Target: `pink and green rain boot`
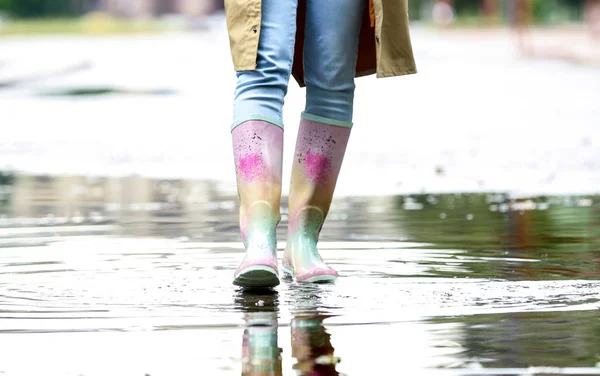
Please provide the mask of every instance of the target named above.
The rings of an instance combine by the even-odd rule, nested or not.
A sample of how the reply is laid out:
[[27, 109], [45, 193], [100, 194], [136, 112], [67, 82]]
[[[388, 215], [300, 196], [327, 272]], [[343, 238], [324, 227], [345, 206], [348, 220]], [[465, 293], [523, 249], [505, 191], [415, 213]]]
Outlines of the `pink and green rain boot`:
[[291, 356], [297, 361], [293, 368], [299, 374], [305, 376], [337, 376], [340, 374], [336, 370], [336, 366], [341, 360], [334, 355], [335, 350], [331, 343], [331, 336], [326, 330], [323, 324], [324, 317], [315, 316], [313, 317], [293, 317], [291, 324]]
[[242, 376], [279, 376], [283, 375], [282, 364], [281, 349], [278, 345], [278, 331], [277, 312], [250, 312], [245, 316], [246, 326], [243, 336], [242, 349]]
[[351, 123], [343, 123], [310, 115], [304, 114], [299, 129], [293, 163], [289, 202], [289, 221], [287, 245], [283, 257], [283, 271], [299, 282], [334, 282], [339, 274], [325, 263], [318, 252], [317, 245], [320, 232], [329, 210], [336, 184], [351, 131]]
[[240, 227], [242, 239], [246, 250], [245, 257], [241, 264], [235, 272], [233, 284], [246, 288], [265, 288], [276, 287], [279, 283], [276, 250], [277, 246], [276, 235], [276, 227], [280, 220], [280, 206], [283, 144], [283, 129], [269, 122], [257, 120], [250, 120], [235, 127], [232, 131], [233, 146], [238, 192], [240, 200]]

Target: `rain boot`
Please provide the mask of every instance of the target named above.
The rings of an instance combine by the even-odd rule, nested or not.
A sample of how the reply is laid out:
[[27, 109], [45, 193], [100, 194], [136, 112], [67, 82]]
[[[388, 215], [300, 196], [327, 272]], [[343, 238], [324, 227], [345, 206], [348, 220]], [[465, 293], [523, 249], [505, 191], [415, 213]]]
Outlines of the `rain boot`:
[[337, 376], [336, 366], [341, 360], [334, 356], [334, 349], [331, 343], [331, 336], [326, 330], [323, 324], [324, 317], [316, 315], [312, 317], [294, 317], [291, 323], [291, 352], [292, 358], [296, 359], [296, 363], [293, 367], [298, 375], [307, 376]]
[[232, 132], [234, 156], [238, 193], [240, 201], [240, 210], [239, 215], [241, 235], [246, 251], [244, 259], [234, 275], [233, 284], [246, 288], [263, 288], [274, 287], [279, 284], [276, 251], [277, 244], [276, 237], [276, 227], [280, 220], [280, 208], [281, 186], [283, 139], [283, 129], [267, 121], [250, 120], [235, 127]]
[[326, 124], [302, 118], [300, 125], [294, 157], [289, 200], [289, 222], [287, 243], [282, 263], [284, 272], [292, 276], [299, 282], [328, 282], [335, 281], [338, 276], [337, 272], [325, 264], [317, 249], [317, 244], [320, 232], [328, 213], [350, 134], [351, 127]]
[[282, 376], [282, 365], [281, 350], [278, 345], [278, 332], [277, 312], [253, 312], [245, 314], [246, 327], [243, 334], [242, 351], [242, 376]]

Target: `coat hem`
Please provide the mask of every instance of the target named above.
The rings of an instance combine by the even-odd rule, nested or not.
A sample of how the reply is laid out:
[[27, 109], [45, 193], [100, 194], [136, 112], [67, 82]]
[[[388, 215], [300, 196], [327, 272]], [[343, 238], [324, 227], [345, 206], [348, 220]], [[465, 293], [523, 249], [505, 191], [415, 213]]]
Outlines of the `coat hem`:
[[381, 72], [377, 73], [376, 77], [379, 78], [384, 78], [400, 76], [415, 74], [417, 73], [417, 69], [413, 67], [413, 69], [397, 71], [393, 71]]
[[255, 64], [250, 64], [252, 65], [234, 66], [234, 70], [239, 72], [240, 71], [251, 71], [256, 69], [257, 67], [257, 65]]
[[366, 70], [357, 72], [355, 76], [356, 78], [361, 77], [362, 77], [375, 74], [377, 73], [377, 71], [374, 67], [373, 69]]

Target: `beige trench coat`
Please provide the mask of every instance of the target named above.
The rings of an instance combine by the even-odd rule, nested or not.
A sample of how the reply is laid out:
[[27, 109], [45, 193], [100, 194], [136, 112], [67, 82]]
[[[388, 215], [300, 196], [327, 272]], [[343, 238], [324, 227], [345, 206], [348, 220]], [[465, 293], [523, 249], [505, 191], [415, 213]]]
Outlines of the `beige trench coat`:
[[[361, 29], [356, 73], [356, 77], [374, 74], [379, 78], [417, 73], [412, 48], [409, 29], [408, 6], [408, 0], [364, 0], [369, 2], [369, 12], [365, 12]], [[243, 71], [256, 69], [256, 63], [261, 21], [261, 0], [225, 0], [225, 10], [232, 57], [235, 71]], [[292, 74], [300, 86], [304, 86], [304, 76], [302, 60], [303, 54], [304, 36], [305, 0], [298, 0], [297, 24], [296, 41]]]

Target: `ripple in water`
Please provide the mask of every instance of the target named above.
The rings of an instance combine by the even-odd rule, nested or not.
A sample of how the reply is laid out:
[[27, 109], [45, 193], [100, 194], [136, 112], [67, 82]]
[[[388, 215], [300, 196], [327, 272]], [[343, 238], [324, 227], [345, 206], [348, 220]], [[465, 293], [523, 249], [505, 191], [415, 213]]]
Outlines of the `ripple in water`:
[[[321, 240], [322, 255], [343, 275], [336, 285], [304, 285], [285, 280], [274, 292], [250, 293], [238, 290], [229, 282], [243, 252], [235, 224], [236, 205], [213, 205], [194, 214], [178, 215], [175, 209], [167, 220], [160, 213], [108, 215], [98, 224], [40, 223], [7, 216], [0, 231], [0, 352], [8, 355], [0, 372], [13, 375], [44, 370], [44, 374], [130, 374], [144, 372], [154, 375], [199, 373], [222, 374], [287, 374], [291, 370], [308, 375], [393, 373], [394, 368], [408, 374], [496, 375], [517, 374], [600, 374], [600, 321], [597, 314], [600, 304], [600, 211], [597, 198], [538, 198], [516, 201], [503, 197], [476, 194], [340, 199], [335, 203]], [[285, 221], [280, 228], [280, 249], [285, 245]], [[24, 362], [26, 354], [40, 361]]]

